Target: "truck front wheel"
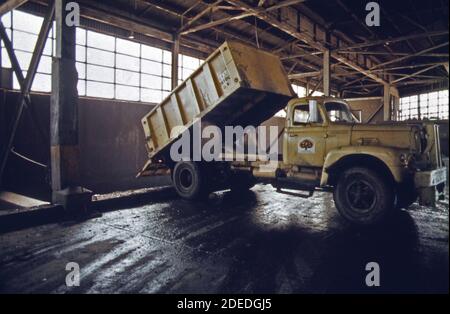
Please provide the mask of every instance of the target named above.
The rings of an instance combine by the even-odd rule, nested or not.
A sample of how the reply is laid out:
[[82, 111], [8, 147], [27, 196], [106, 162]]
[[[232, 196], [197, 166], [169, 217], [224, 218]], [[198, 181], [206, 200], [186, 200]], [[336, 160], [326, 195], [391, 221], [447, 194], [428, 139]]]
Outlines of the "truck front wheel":
[[173, 170], [172, 178], [174, 187], [178, 195], [183, 198], [189, 200], [193, 200], [202, 198], [207, 195], [207, 185], [205, 181], [206, 179], [200, 166], [198, 163], [188, 161], [184, 162], [184, 161], [176, 164]]
[[339, 212], [344, 218], [352, 223], [360, 225], [367, 225], [374, 224], [382, 220], [386, 215], [393, 208], [395, 199], [391, 182], [386, 178], [376, 172], [366, 168], [354, 167], [343, 172], [339, 179], [336, 187], [334, 191], [334, 196], [335, 204]]

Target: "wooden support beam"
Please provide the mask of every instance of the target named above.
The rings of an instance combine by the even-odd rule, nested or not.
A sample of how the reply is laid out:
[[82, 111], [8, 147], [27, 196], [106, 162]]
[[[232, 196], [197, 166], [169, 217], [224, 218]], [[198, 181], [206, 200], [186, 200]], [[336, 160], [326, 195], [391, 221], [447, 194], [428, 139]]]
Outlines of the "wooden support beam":
[[[383, 6], [380, 7], [382, 13], [387, 20], [389, 21], [396, 31], [400, 34], [404, 33], [403, 32], [398, 26], [397, 24], [388, 12], [387, 13]], [[412, 53], [418, 52], [414, 46], [411, 41], [411, 40], [407, 39], [406, 42]]]
[[289, 75], [289, 79], [303, 79], [311, 77], [317, 77], [321, 75], [322, 73], [322, 71], [317, 71], [313, 72], [308, 72], [295, 74], [291, 74]]
[[[369, 51], [338, 51], [338, 53], [343, 54], [352, 54], [371, 55], [392, 56], [408, 56], [412, 54], [410, 53], [398, 53], [394, 52], [390, 53], [390, 52]], [[427, 53], [429, 54], [425, 54], [419, 55], [422, 57], [438, 57], [442, 58], [449, 57], [449, 53]]]
[[28, 1], [29, 0], [8, 0], [1, 4], [0, 5], [0, 17], [6, 13], [7, 13], [19, 7]]
[[286, 1], [281, 1], [281, 2], [266, 9], [266, 12], [270, 12], [270, 11], [279, 9], [285, 7], [293, 5], [307, 1], [305, 0], [284, 0]]
[[330, 52], [331, 51], [327, 50], [324, 52], [323, 59], [323, 91], [325, 96], [330, 96], [331, 94], [331, 77], [330, 58]]
[[397, 87], [407, 86], [414, 85], [425, 85], [439, 83], [446, 81], [447, 81], [448, 84], [448, 78], [442, 78], [438, 79], [420, 80], [397, 83]]
[[335, 50], [336, 51], [344, 50], [359, 49], [372, 46], [382, 45], [395, 43], [412, 39], [415, 39], [427, 37], [431, 37], [447, 35], [449, 34], [449, 30], [442, 30], [438, 31], [433, 31], [422, 33], [403, 36], [395, 38], [382, 39], [373, 41], [369, 41], [365, 43], [357, 44], [351, 46], [345, 47]]
[[392, 84], [395, 84], [399, 82], [416, 76], [423, 73], [442, 65], [436, 64], [438, 65], [433, 65], [425, 68], [421, 70], [415, 72], [411, 74], [405, 76], [401, 78], [397, 79], [392, 82]]
[[291, 55], [285, 56], [287, 57], [282, 57], [281, 60], [286, 60], [300, 58], [307, 56], [309, 56], [320, 55], [324, 53], [321, 51], [316, 51], [318, 52], [314, 52], [308, 53], [308, 52], [300, 54]]
[[[268, 14], [267, 12], [263, 12], [240, 0], [226, 0], [230, 3], [238, 7], [243, 8], [249, 12], [253, 13], [259, 18], [263, 20], [274, 27], [279, 29], [293, 37], [298, 39], [304, 42], [313, 48], [323, 52], [328, 49], [324, 44], [319, 42], [315, 40], [313, 36], [304, 32], [300, 32], [294, 27], [284, 22], [279, 20], [272, 15]], [[381, 84], [386, 84], [387, 82], [382, 78], [374, 74], [352, 61], [346, 57], [332, 52], [330, 56], [342, 63], [347, 65], [357, 71], [360, 72], [378, 82]]]
[[[192, 18], [185, 24], [183, 25], [179, 31], [181, 33], [185, 30], [192, 26], [192, 25], [200, 19], [205, 15], [210, 12], [213, 8], [223, 2], [223, 0], [219, 0], [207, 6], [207, 7]], [[185, 16], [185, 14], [182, 15]]]
[[416, 64], [410, 65], [406, 65], [394, 67], [379, 69], [373, 70], [373, 72], [384, 72], [397, 70], [408, 69], [412, 69], [420, 67], [435, 65], [443, 65], [449, 62], [431, 62], [433, 63]]
[[409, 55], [398, 58], [385, 62], [379, 64], [371, 68], [370, 70], [372, 70], [384, 67], [384, 66], [403, 61], [409, 59], [413, 57], [419, 56], [426, 53], [449, 45], [449, 44], [448, 40], [447, 42], [431, 47]]
[[179, 35], [174, 35], [174, 39], [172, 51], [172, 55], [171, 76], [171, 84], [172, 90], [176, 88], [178, 85], [178, 76], [179, 60], [180, 44], [180, 40]]
[[[196, 16], [185, 25], [180, 31], [180, 35], [185, 35], [206, 29], [208, 29], [216, 26], [245, 18], [251, 16], [253, 16], [257, 13], [253, 12], [246, 12], [235, 15], [230, 16], [214, 21], [204, 24], [193, 27], [188, 28], [199, 19], [207, 12], [213, 7], [223, 1], [218, 1], [211, 5], [206, 9]], [[282, 2], [265, 9], [259, 9], [258, 12], [269, 12], [275, 10], [298, 3], [306, 1], [304, 0], [286, 0]]]
[[237, 15], [224, 18], [204, 24], [199, 25], [180, 32], [181, 35], [185, 35], [189, 34], [203, 30], [212, 28], [219, 25], [231, 22], [232, 21], [238, 20], [254, 15], [251, 13], [242, 13]]
[[390, 121], [391, 119], [391, 87], [389, 84], [385, 84], [384, 86], [383, 97], [383, 108], [384, 115], [383, 113], [384, 119], [384, 121]]
[[310, 97], [316, 92], [323, 80], [323, 76], [321, 75], [319, 79], [312, 89], [311, 89], [307, 95], [309, 97]]
[[[400, 82], [396, 84], [396, 88], [400, 87], [414, 85], [425, 85], [438, 83], [447, 82], [448, 84], [448, 78], [444, 77], [435, 79], [417, 80], [413, 80], [404, 82]], [[364, 85], [352, 86], [344, 88], [347, 90], [352, 90], [364, 88], [371, 88], [380, 87], [380, 85], [378, 84], [366, 84]]]

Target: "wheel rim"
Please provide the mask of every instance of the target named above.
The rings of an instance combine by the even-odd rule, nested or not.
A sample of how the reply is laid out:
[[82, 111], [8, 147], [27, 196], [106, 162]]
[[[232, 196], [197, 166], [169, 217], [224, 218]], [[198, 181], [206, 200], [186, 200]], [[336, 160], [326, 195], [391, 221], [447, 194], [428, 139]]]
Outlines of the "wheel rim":
[[193, 182], [193, 176], [191, 172], [187, 169], [182, 169], [179, 175], [179, 181], [183, 189], [188, 189], [192, 186]]
[[353, 208], [362, 211], [366, 211], [371, 209], [374, 205], [376, 201], [376, 194], [374, 190], [370, 184], [363, 180], [357, 180], [348, 185], [346, 192], [349, 203]]

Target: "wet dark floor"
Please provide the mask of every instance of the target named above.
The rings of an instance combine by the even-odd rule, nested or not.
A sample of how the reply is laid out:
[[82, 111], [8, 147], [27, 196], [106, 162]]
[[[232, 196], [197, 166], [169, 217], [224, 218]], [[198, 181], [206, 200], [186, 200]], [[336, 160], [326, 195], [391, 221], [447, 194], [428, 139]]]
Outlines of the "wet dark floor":
[[[305, 199], [276, 193], [270, 186], [258, 186], [248, 193], [237, 196], [227, 192], [217, 194], [207, 202], [191, 203], [174, 197], [162, 202], [128, 209], [107, 212], [101, 217], [80, 223], [47, 225], [0, 235], [0, 292], [5, 293], [211, 293], [335, 293], [358, 292], [369, 293], [392, 292], [402, 293], [407, 292], [448, 292], [448, 201], [433, 209], [413, 205], [413, 210], [395, 212], [389, 221], [377, 227], [358, 229], [353, 228], [343, 221], [334, 208], [331, 195], [318, 192], [313, 198]], [[380, 264], [381, 287], [370, 288], [365, 285], [366, 265], [369, 261]], [[79, 263], [81, 270], [80, 286], [68, 288], [65, 284], [66, 266], [70, 262]]]

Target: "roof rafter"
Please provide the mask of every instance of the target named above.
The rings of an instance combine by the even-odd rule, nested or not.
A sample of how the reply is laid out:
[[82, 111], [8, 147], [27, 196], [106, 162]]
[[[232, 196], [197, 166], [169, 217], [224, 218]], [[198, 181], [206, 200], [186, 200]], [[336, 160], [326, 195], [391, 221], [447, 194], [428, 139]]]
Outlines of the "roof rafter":
[[[227, 2], [237, 6], [245, 9], [250, 12], [254, 13], [257, 17], [261, 19], [275, 27], [283, 31], [293, 37], [301, 40], [316, 49], [323, 52], [329, 49], [304, 32], [299, 32], [296, 28], [286, 23], [275, 18], [271, 15], [266, 12], [262, 12], [240, 0], [227, 0]], [[331, 56], [335, 59], [349, 66], [355, 70], [369, 77], [377, 82], [381, 84], [387, 84], [389, 83], [377, 75], [372, 73], [368, 70], [363, 68], [359, 65], [352, 61], [346, 57], [335, 53], [331, 53]]]

